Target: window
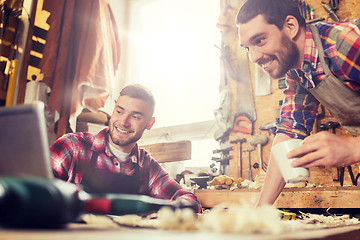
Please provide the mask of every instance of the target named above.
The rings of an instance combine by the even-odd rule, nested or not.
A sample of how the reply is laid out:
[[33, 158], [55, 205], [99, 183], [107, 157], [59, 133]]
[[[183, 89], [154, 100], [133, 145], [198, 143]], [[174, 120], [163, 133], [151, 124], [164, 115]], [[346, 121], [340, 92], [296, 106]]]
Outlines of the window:
[[[202, 136], [192, 140], [193, 129], [186, 133], [189, 139], [193, 141], [193, 160], [185, 163], [199, 165], [199, 161], [206, 161], [206, 166], [211, 165], [212, 150], [218, 148], [218, 144], [209, 133], [217, 128], [214, 119], [214, 110], [219, 106], [220, 52], [216, 46], [220, 46], [221, 36], [220, 31], [216, 26], [220, 10], [220, 2], [205, 0], [137, 0], [130, 3], [130, 20], [129, 24], [126, 77], [127, 81], [143, 84], [153, 92], [156, 100], [156, 107], [155, 112], [156, 122], [153, 129], [162, 129], [165, 133], [167, 128], [174, 126], [213, 121], [213, 127], [204, 132]], [[158, 142], [166, 141], [159, 134]], [[181, 140], [174, 136], [170, 136], [171, 140]]]

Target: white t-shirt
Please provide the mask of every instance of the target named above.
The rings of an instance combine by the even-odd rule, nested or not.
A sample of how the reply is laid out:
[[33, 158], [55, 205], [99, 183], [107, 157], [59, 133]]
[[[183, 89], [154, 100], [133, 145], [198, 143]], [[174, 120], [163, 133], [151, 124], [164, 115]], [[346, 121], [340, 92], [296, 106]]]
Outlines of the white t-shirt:
[[110, 151], [111, 149], [112, 154], [113, 154], [118, 158], [120, 162], [125, 162], [128, 158], [130, 154], [131, 153], [125, 153], [119, 150], [113, 146], [109, 143], [108, 144]]

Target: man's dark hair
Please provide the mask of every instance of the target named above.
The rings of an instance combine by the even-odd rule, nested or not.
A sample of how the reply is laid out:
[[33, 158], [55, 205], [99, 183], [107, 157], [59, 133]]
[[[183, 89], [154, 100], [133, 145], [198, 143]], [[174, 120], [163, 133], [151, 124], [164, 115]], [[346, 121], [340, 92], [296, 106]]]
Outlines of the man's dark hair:
[[151, 109], [153, 114], [155, 106], [155, 100], [150, 90], [143, 86], [139, 84], [130, 84], [123, 88], [120, 93], [120, 96], [128, 96], [134, 98], [141, 99], [149, 103], [152, 109]]
[[306, 22], [304, 18], [300, 15], [299, 7], [294, 0], [247, 0], [244, 4], [240, 9], [237, 15], [236, 20], [237, 25], [246, 23], [261, 14], [265, 16], [264, 17], [269, 24], [273, 24], [277, 26], [281, 30], [283, 26], [285, 20], [288, 15], [292, 15], [296, 18], [298, 22], [300, 27], [305, 27]]

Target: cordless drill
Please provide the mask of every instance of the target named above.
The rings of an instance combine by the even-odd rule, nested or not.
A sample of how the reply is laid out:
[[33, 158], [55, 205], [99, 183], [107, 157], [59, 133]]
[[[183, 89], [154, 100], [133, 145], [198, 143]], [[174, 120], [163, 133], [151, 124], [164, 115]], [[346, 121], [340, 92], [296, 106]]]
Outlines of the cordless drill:
[[196, 205], [183, 199], [178, 199], [174, 201], [158, 199], [144, 195], [120, 194], [113, 193], [101, 194], [88, 194], [75, 185], [61, 180], [50, 180], [42, 178], [32, 177], [5, 177], [0, 179], [0, 226], [22, 228], [59, 228], [67, 223], [77, 221], [80, 214], [84, 213], [121, 215], [132, 214], [145, 215], [157, 211], [163, 207], [170, 207], [171, 209], [184, 208], [189, 208], [196, 210]]

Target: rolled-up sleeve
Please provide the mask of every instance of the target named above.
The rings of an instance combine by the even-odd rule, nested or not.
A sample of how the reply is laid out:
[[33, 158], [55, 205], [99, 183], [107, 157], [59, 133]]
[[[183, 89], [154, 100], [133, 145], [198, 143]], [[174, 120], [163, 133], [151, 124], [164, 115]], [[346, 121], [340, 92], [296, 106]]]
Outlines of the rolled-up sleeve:
[[293, 79], [290, 73], [286, 77], [286, 81], [287, 87], [284, 91], [284, 95], [283, 104], [281, 108], [280, 114], [280, 118], [277, 127], [277, 133], [283, 133], [293, 138], [302, 139], [311, 134], [316, 117], [319, 105], [319, 103], [316, 98], [305, 89], [298, 84], [296, 80]]

